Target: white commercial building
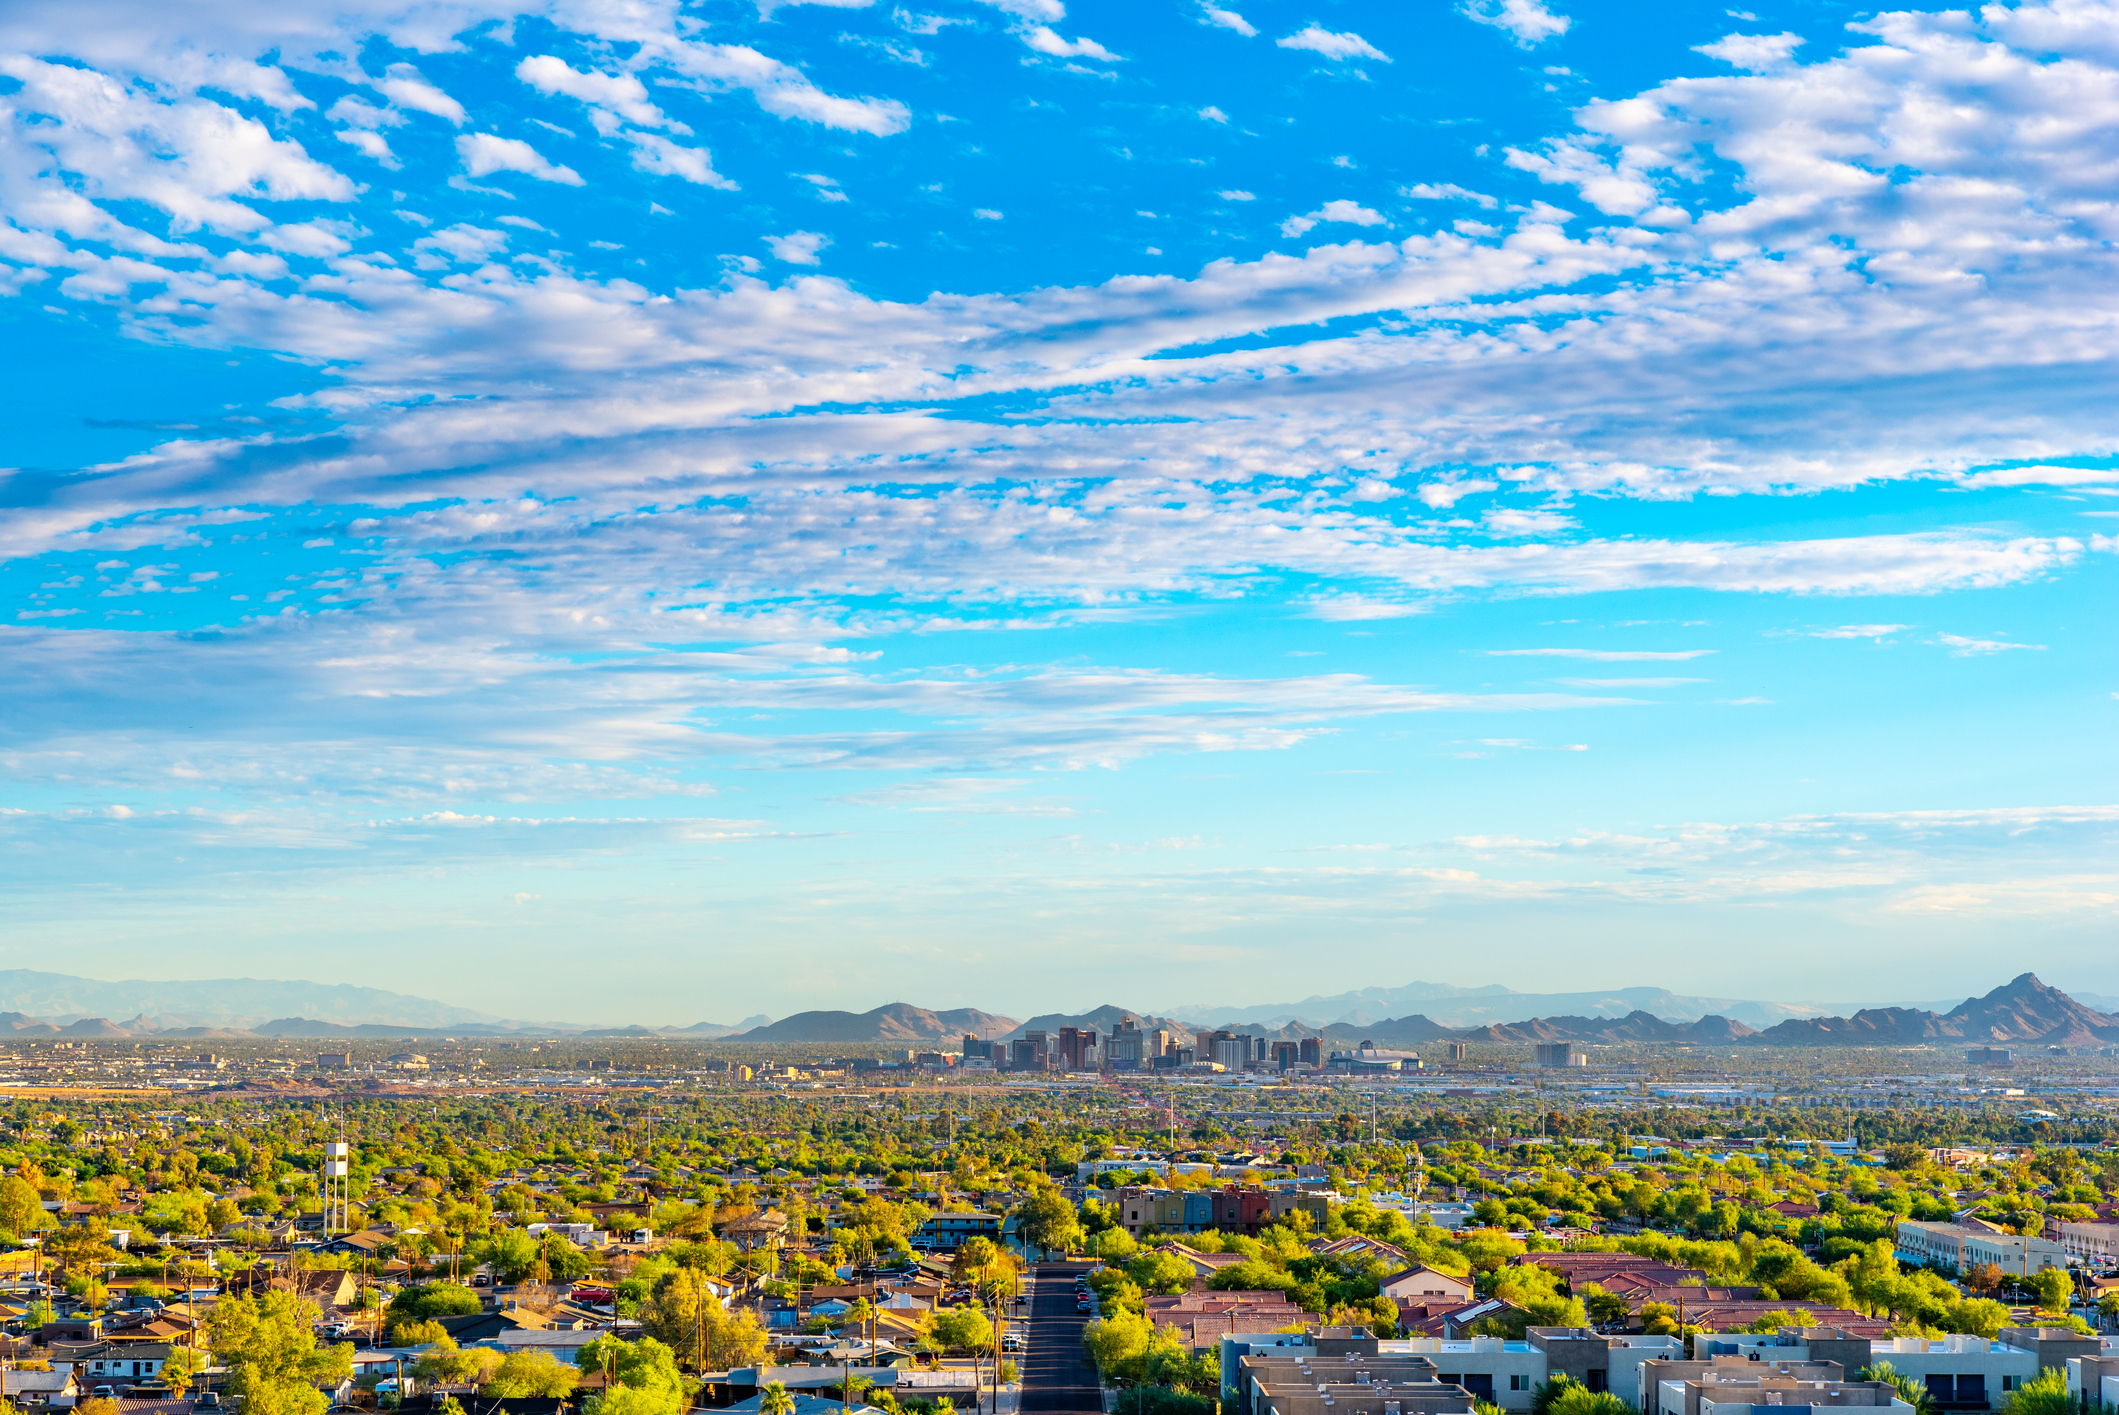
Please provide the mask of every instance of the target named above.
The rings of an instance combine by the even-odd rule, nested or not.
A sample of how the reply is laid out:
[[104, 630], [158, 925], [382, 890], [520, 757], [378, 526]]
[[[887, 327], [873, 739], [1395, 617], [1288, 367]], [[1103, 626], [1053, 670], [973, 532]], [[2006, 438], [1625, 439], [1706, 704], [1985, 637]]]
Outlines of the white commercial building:
[[1968, 1228], [1953, 1224], [1902, 1219], [1897, 1223], [1896, 1244], [1898, 1259], [1928, 1267], [1950, 1267], [1962, 1272], [1976, 1266], [1992, 1264], [2008, 1275], [2025, 1277], [2049, 1267], [2066, 1268], [2069, 1255], [2061, 1243], [2031, 1235], [2015, 1235]]

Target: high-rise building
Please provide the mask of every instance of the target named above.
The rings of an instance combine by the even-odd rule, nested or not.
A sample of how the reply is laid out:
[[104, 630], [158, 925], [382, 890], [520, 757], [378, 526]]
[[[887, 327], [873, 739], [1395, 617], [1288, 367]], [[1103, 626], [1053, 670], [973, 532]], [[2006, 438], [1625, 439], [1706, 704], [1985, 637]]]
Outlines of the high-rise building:
[[1106, 1064], [1116, 1070], [1133, 1070], [1141, 1067], [1148, 1034], [1144, 1033], [1133, 1019], [1129, 1018], [1121, 1022], [1104, 1044]]

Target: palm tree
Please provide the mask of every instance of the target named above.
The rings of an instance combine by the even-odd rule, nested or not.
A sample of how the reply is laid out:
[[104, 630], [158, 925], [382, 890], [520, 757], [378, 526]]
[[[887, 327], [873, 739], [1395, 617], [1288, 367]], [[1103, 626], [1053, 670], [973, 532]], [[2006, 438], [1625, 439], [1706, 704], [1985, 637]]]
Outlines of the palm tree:
[[776, 1381], [768, 1383], [765, 1388], [761, 1405], [761, 1415], [794, 1415], [795, 1407], [794, 1399], [783, 1382]]

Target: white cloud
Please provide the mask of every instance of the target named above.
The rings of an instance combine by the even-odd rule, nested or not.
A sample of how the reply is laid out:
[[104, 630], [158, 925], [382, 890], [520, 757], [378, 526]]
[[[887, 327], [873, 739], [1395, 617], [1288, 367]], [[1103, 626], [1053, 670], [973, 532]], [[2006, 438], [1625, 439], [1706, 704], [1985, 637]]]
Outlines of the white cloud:
[[1225, 125], [1229, 122], [1228, 115], [1217, 107], [1211, 105], [1198, 110], [1198, 116], [1205, 120]]
[[1426, 482], [1415, 488], [1415, 495], [1425, 504], [1434, 509], [1447, 509], [1466, 496], [1498, 490], [1499, 483], [1490, 479], [1474, 478], [1454, 478], [1447, 480]]
[[826, 234], [804, 231], [797, 231], [785, 235], [764, 237], [775, 259], [791, 264], [815, 266], [821, 264], [821, 251], [832, 242]]
[[647, 129], [665, 126], [670, 121], [658, 106], [648, 100], [646, 85], [633, 73], [580, 72], [552, 55], [526, 57], [515, 68], [517, 78], [544, 94], [569, 96], [591, 106], [612, 123], [611, 132], [619, 119]]
[[386, 139], [376, 132], [357, 129], [344, 129], [333, 134], [341, 141], [354, 147], [363, 154], [381, 163], [387, 168], [395, 170], [401, 166]]
[[504, 231], [484, 229], [460, 223], [425, 236], [414, 242], [413, 249], [422, 268], [433, 269], [446, 268], [455, 263], [481, 264], [507, 248], [509, 238]]
[[1684, 661], [1712, 654], [1717, 650], [1706, 649], [1670, 651], [1601, 650], [1574, 648], [1534, 648], [1529, 649], [1495, 650], [1484, 651], [1487, 656], [1517, 657], [1553, 657], [1603, 662], [1632, 661]]
[[1713, 680], [1685, 677], [1582, 678], [1578, 677], [1563, 677], [1553, 680], [1569, 686], [1602, 689], [1657, 689], [1700, 684]]
[[1308, 617], [1333, 622], [1354, 622], [1405, 618], [1428, 612], [1430, 606], [1417, 601], [1380, 599], [1358, 594], [1347, 593], [1324, 596], [1307, 601], [1302, 608]]
[[[137, 202], [164, 212], [173, 235], [204, 229], [226, 235], [250, 234], [273, 224], [248, 201], [349, 201], [356, 195], [352, 181], [311, 157], [296, 141], [275, 137], [263, 123], [209, 100], [187, 96], [167, 97], [90, 70], [0, 53], [0, 74], [21, 85], [4, 106], [12, 142], [23, 159], [0, 176], [0, 200], [18, 229], [61, 228], [78, 240], [103, 241], [134, 255], [174, 254], [169, 243], [127, 225], [92, 202]], [[0, 255], [35, 258], [35, 253], [0, 239]], [[61, 172], [75, 174], [76, 188], [59, 179]]]
[[712, 166], [710, 153], [706, 149], [685, 147], [659, 134], [628, 131], [623, 135], [633, 149], [632, 164], [636, 169], [658, 175], [676, 176], [697, 184], [725, 190], [738, 190], [738, 184], [715, 171]]
[[999, 221], [1004, 219], [1004, 213], [998, 210], [989, 208], [976, 208], [972, 213], [975, 219], [991, 221]]
[[456, 146], [468, 176], [481, 177], [497, 172], [519, 172], [543, 181], [579, 186], [584, 184], [582, 178], [570, 168], [550, 163], [528, 143], [491, 134], [470, 134], [456, 138]]
[[1575, 529], [1579, 526], [1573, 518], [1555, 511], [1501, 507], [1494, 507], [1481, 516], [1481, 526], [1490, 535], [1509, 537], [1547, 536]]
[[1291, 237], [1303, 235], [1321, 223], [1334, 223], [1367, 226], [1387, 225], [1389, 220], [1380, 213], [1350, 200], [1341, 199], [1328, 202], [1315, 211], [1286, 219], [1281, 225], [1282, 235]]
[[389, 65], [383, 78], [368, 80], [371, 86], [390, 100], [395, 107], [431, 114], [460, 127], [468, 117], [461, 104], [421, 76], [415, 67], [405, 62]]
[[1982, 488], [2050, 485], [2055, 486], [2080, 486], [2119, 482], [2119, 468], [2081, 468], [2044, 465], [2035, 465], [1978, 472], [1959, 477], [1959, 483], [1968, 487]]
[[1756, 72], [1763, 72], [1779, 68], [1789, 63], [1795, 50], [1805, 42], [1802, 37], [1789, 32], [1774, 35], [1754, 35], [1732, 34], [1716, 42], [1695, 47], [1697, 52], [1719, 59], [1735, 67]]
[[1248, 202], [1256, 200], [1255, 194], [1245, 190], [1237, 189], [1225, 189], [1217, 193], [1220, 199], [1233, 202]]
[[1081, 814], [1076, 808], [1048, 800], [1020, 801], [1000, 799], [1029, 784], [1029, 778], [993, 778], [960, 776], [929, 778], [845, 795], [837, 799], [853, 804], [880, 806], [918, 812], [1045, 817], [1070, 817]]
[[1849, 639], [1862, 638], [1879, 640], [1913, 627], [1903, 624], [1851, 624], [1807, 631], [1810, 637], [1825, 639]]
[[1499, 205], [1497, 198], [1452, 184], [1420, 183], [1401, 188], [1401, 193], [1408, 198], [1426, 200], [1457, 200], [1470, 201], [1489, 210]]
[[1107, 62], [1115, 61], [1120, 57], [1086, 36], [1069, 42], [1048, 26], [1031, 24], [1021, 32], [1026, 44], [1038, 52], [1057, 57], [1085, 57]]
[[1333, 60], [1363, 58], [1388, 63], [1390, 58], [1354, 32], [1335, 33], [1313, 23], [1301, 30], [1275, 41], [1277, 47], [1314, 52]]
[[1231, 10], [1218, 8], [1208, 3], [1202, 3], [1202, 17], [1208, 24], [1232, 30], [1245, 37], [1255, 37], [1259, 31], [1240, 14]]
[[1950, 649], [1953, 657], [1978, 656], [2016, 650], [2044, 651], [2046, 645], [2019, 643], [2002, 640], [1969, 638], [1950, 634], [1938, 634], [1934, 642]]
[[1475, 22], [1506, 31], [1519, 47], [1531, 48], [1545, 40], [1566, 33], [1572, 22], [1570, 17], [1553, 13], [1542, 0], [1467, 0], [1461, 12]]

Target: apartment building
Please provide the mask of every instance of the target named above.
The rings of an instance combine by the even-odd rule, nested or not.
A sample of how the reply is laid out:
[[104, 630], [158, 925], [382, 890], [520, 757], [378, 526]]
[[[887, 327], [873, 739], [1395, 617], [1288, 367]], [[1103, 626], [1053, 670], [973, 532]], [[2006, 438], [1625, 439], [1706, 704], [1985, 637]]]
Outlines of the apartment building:
[[1447, 1415], [1471, 1411], [1473, 1396], [1461, 1387], [1439, 1381], [1435, 1364], [1424, 1356], [1378, 1350], [1382, 1344], [1349, 1328], [1322, 1328], [1307, 1346], [1256, 1350], [1236, 1358], [1232, 1381], [1225, 1370], [1225, 1383], [1233, 1388], [1223, 1407], [1231, 1415]]
[[1320, 1231], [1327, 1220], [1328, 1202], [1321, 1194], [1226, 1187], [1216, 1190], [1177, 1191], [1129, 1185], [1113, 1190], [1107, 1202], [1116, 1201], [1120, 1225], [1135, 1239], [1146, 1233], [1195, 1233], [1214, 1229], [1255, 1234], [1293, 1210], [1308, 1213]]
[[1613, 1390], [1623, 1397], [1639, 1387], [1639, 1372], [1646, 1363], [1683, 1357], [1683, 1345], [1676, 1337], [1662, 1336], [1605, 1334], [1586, 1327], [1530, 1327], [1526, 1333], [1527, 1342], [1543, 1356], [1549, 1375], [1563, 1375], [1593, 1391]]
[[2065, 1366], [2070, 1398], [2079, 1406], [2096, 1409], [2106, 1408], [2119, 1403], [2119, 1356], [2083, 1356], [2068, 1359]]
[[1394, 1353], [1401, 1351], [1433, 1362], [1439, 1381], [1461, 1387], [1472, 1397], [1511, 1411], [1530, 1409], [1536, 1386], [1546, 1379], [1548, 1371], [1545, 1355], [1529, 1342], [1477, 1337], [1453, 1340], [1417, 1336], [1406, 1340], [1380, 1343], [1385, 1350]]
[[2119, 1224], [2060, 1222], [2048, 1217], [2045, 1237], [2058, 1242], [2069, 1259], [2100, 1269], [2106, 1269], [2119, 1264]]
[[2065, 1269], [2069, 1256], [2063, 1244], [2040, 1236], [2007, 1234], [1946, 1223], [1902, 1219], [1897, 1222], [1895, 1244], [1899, 1261], [1963, 1271], [1978, 1265], [1993, 1264], [2010, 1276], [2026, 1277], [2049, 1267]]
[[2040, 1371], [2063, 1370], [2070, 1359], [2102, 1357], [2107, 1354], [2104, 1341], [2096, 1336], [2086, 1336], [2067, 1328], [2014, 1327], [2002, 1329], [1998, 1338], [2010, 1346], [2036, 1354]]
[[1851, 1372], [1838, 1362], [1794, 1359], [1776, 1360], [1725, 1354], [1706, 1355], [1703, 1351], [1691, 1358], [1679, 1351], [1670, 1357], [1641, 1363], [1629, 1388], [1617, 1393], [1645, 1412], [1655, 1412], [1659, 1388], [1666, 1383], [1698, 1380], [1720, 1370], [1753, 1377], [1807, 1381], [1834, 1381], [1846, 1379]]
[[1718, 1367], [1692, 1379], [1659, 1381], [1656, 1387], [1656, 1402], [1650, 1415], [1792, 1415], [1788, 1407], [1803, 1407], [1806, 1415], [1820, 1407], [1885, 1410], [1910, 1414], [1914, 1409], [1889, 1382], [1802, 1379], [1761, 1373], [1750, 1363], [1734, 1363], [1728, 1368]]

